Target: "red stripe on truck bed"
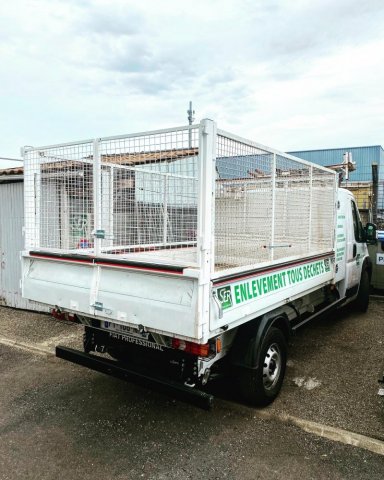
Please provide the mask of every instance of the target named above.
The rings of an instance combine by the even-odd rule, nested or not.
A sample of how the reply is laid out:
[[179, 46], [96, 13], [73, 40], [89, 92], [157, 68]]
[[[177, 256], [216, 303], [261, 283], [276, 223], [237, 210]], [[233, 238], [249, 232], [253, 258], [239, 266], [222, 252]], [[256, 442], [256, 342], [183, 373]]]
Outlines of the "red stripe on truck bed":
[[135, 270], [162, 273], [176, 275], [183, 275], [183, 267], [167, 265], [158, 265], [150, 263], [128, 261], [124, 260], [113, 260], [96, 257], [77, 256], [65, 254], [53, 254], [46, 252], [42, 253], [38, 252], [28, 252], [31, 257], [70, 263], [78, 263], [92, 265], [110, 266], [111, 267], [123, 268]]

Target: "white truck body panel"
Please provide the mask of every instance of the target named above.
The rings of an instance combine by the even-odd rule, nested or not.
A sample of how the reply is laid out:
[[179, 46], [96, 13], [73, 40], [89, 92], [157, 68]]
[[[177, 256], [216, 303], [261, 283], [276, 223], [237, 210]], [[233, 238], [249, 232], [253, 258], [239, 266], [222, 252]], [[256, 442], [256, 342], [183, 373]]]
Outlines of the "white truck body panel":
[[211, 331], [226, 325], [238, 324], [245, 318], [255, 318], [255, 313], [262, 315], [269, 311], [309, 293], [331, 282], [334, 276], [334, 258], [331, 254], [308, 261], [299, 261], [293, 262], [288, 266], [278, 266], [253, 274], [249, 274], [231, 281], [225, 281], [216, 283], [214, 291], [221, 302], [223, 312], [222, 319], [216, 314], [211, 314]]

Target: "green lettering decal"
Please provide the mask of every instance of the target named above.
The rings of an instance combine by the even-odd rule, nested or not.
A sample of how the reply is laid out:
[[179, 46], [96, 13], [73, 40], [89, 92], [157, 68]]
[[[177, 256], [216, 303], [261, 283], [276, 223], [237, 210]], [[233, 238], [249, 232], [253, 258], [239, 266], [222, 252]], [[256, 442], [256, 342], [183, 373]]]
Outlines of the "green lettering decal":
[[303, 274], [302, 267], [299, 267], [299, 281], [302, 281], [303, 279]]
[[252, 283], [252, 293], [254, 298], [257, 297], [257, 285], [255, 280], [252, 280], [251, 285]]
[[239, 285], [235, 285], [234, 289], [235, 295], [236, 304], [240, 303], [241, 302], [239, 289]]
[[253, 297], [250, 286], [250, 285], [247, 281], [246, 285], [247, 289], [247, 293], [248, 299], [252, 299]]
[[268, 293], [267, 280], [264, 276], [264, 278], [262, 280], [263, 293], [266, 294]]
[[271, 276], [267, 277], [268, 292], [274, 291], [274, 287], [273, 276]]
[[273, 276], [273, 280], [274, 290], [277, 290], [279, 288], [279, 284], [278, 281], [279, 275], [275, 274]]
[[258, 295], [261, 296], [263, 292], [262, 289], [262, 279], [257, 279], [256, 282], [257, 283]]
[[[309, 263], [268, 275], [261, 275], [233, 285], [218, 288], [216, 292], [219, 300], [223, 309], [228, 309], [245, 302], [254, 301], [270, 293], [285, 289], [290, 286], [303, 283], [316, 277], [331, 272], [331, 260], [328, 258], [323, 260]], [[336, 260], [345, 254], [345, 246], [336, 249]]]
[[247, 295], [246, 286], [245, 284], [241, 284], [240, 287], [240, 291], [241, 301], [243, 301], [247, 300]]

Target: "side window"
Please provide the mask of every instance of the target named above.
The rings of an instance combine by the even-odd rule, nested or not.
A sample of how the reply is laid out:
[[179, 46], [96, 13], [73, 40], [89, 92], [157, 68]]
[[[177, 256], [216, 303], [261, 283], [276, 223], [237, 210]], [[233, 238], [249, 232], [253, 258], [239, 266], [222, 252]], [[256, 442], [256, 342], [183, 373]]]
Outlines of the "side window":
[[354, 201], [351, 201], [352, 212], [352, 216], [354, 229], [354, 234], [356, 242], [362, 242], [363, 240], [363, 231], [358, 210]]

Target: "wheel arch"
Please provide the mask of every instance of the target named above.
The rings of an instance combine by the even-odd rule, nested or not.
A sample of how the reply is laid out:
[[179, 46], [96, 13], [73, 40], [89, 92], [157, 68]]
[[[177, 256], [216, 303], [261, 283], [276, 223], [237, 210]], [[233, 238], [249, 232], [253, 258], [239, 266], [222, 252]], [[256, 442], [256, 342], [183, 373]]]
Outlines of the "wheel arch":
[[258, 369], [258, 360], [261, 346], [265, 337], [271, 328], [277, 328], [281, 330], [287, 342], [292, 332], [291, 325], [286, 313], [282, 311], [278, 312], [274, 311], [252, 320], [244, 324], [239, 327], [230, 353], [230, 361], [232, 366], [237, 367], [251, 369]]

